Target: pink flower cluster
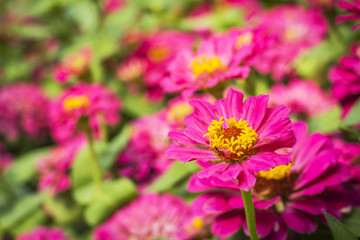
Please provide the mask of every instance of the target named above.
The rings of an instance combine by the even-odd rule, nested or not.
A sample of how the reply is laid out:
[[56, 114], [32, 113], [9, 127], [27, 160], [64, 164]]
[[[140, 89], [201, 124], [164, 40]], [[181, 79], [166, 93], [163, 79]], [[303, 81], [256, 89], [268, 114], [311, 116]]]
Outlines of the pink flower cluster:
[[9, 141], [14, 141], [23, 136], [31, 139], [35, 139], [43, 137], [47, 134], [49, 126], [48, 125], [48, 111], [50, 103], [40, 87], [31, 84], [19, 83], [4, 87], [0, 91], [0, 135], [4, 136]]

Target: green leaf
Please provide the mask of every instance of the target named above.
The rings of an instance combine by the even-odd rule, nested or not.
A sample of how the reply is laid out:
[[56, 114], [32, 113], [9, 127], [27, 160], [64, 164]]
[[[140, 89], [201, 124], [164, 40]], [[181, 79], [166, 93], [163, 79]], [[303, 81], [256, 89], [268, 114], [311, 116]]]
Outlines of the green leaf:
[[352, 233], [358, 237], [360, 237], [360, 208], [354, 208], [350, 216], [344, 218], [343, 222]]
[[43, 200], [43, 195], [38, 194], [34, 194], [25, 197], [16, 203], [16, 204], [8, 213], [1, 217], [0, 222], [0, 230], [4, 229], [6, 230], [10, 230], [22, 223], [27, 219], [32, 216], [35, 212], [39, 211], [39, 208]]
[[169, 169], [163, 174], [153, 183], [148, 187], [149, 192], [150, 191], [159, 192], [163, 192], [167, 191], [183, 180], [186, 179], [192, 174], [200, 169], [196, 163], [194, 162], [183, 163], [178, 161], [175, 161]]
[[13, 26], [11, 30], [12, 32], [20, 37], [34, 39], [43, 39], [47, 38], [51, 36], [51, 32], [50, 31], [46, 26], [41, 25], [37, 25], [33, 24], [35, 25], [25, 25], [19, 26], [21, 25]]
[[132, 132], [132, 128], [128, 125], [121, 130], [118, 135], [116, 135], [103, 151], [102, 150], [99, 156], [100, 161], [99, 164], [102, 169], [105, 170], [111, 167], [115, 161], [118, 155], [126, 146], [130, 138]]
[[351, 109], [349, 113], [347, 115], [345, 119], [341, 122], [340, 126], [344, 128], [349, 127], [347, 126], [352, 126], [360, 123], [360, 98], [354, 105]]
[[163, 106], [159, 105], [149, 102], [144, 95], [140, 95], [126, 94], [127, 95], [123, 96], [124, 104], [125, 111], [132, 116], [136, 117], [140, 117], [142, 116], [151, 114], [161, 109], [162, 107]]
[[115, 210], [128, 203], [137, 196], [137, 192], [136, 185], [130, 180], [126, 178], [122, 178], [115, 181], [105, 182], [103, 186], [104, 190], [103, 195], [97, 196], [97, 198], [91, 202], [91, 204], [86, 208], [85, 213], [85, 219], [90, 225], [94, 226], [100, 223], [107, 218], [113, 214]]
[[68, 13], [78, 25], [81, 30], [85, 33], [94, 32], [96, 29], [99, 23], [99, 14], [95, 2], [82, 0], [83, 1], [74, 1], [75, 4], [70, 8]]
[[20, 233], [27, 232], [32, 230], [37, 226], [42, 225], [46, 222], [47, 218], [47, 217], [43, 211], [42, 211], [39, 210], [32, 213], [31, 216], [27, 217], [24, 221], [19, 224], [15, 226], [10, 229], [10, 233], [14, 235], [18, 235]]
[[61, 224], [70, 223], [76, 221], [79, 216], [81, 215], [81, 211], [80, 207], [67, 199], [58, 195], [58, 196], [55, 197], [49, 194], [47, 194], [45, 198], [44, 205], [48, 215], [52, 215], [51, 216], [57, 223]]
[[340, 122], [340, 118], [341, 112], [340, 107], [336, 106], [332, 108], [332, 109], [325, 113], [321, 115], [311, 119], [308, 121], [310, 132], [316, 132], [329, 133], [338, 130]]
[[32, 178], [33, 178], [36, 173], [36, 161], [42, 156], [47, 154], [50, 149], [51, 148], [48, 147], [44, 148], [40, 148], [29, 152], [25, 154], [18, 157], [7, 174], [6, 177], [7, 177], [13, 181], [20, 182], [20, 183], [28, 181]]
[[334, 240], [357, 240], [357, 239], [354, 235], [347, 227], [334, 217], [331, 215], [327, 213], [325, 213], [325, 216], [328, 223], [331, 231], [334, 238]]

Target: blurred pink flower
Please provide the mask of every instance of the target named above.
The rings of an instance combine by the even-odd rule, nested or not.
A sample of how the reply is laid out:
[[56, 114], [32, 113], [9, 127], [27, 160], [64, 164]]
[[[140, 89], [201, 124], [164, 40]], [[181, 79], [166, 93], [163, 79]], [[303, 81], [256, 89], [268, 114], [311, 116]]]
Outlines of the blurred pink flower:
[[307, 10], [299, 6], [288, 6], [282, 6], [276, 7], [264, 13], [261, 19], [260, 27], [265, 30], [268, 35], [276, 38], [276, 40], [273, 44], [262, 51], [257, 53], [251, 61], [251, 65], [262, 74], [266, 74], [271, 73], [274, 80], [279, 81], [283, 80], [284, 76], [290, 74], [293, 70], [292, 65], [297, 56], [301, 53], [320, 43], [324, 37], [327, 31], [327, 27], [325, 19], [322, 15], [320, 9], [315, 9]]
[[[275, 108], [267, 108], [268, 96], [262, 95], [255, 97], [249, 97], [243, 102], [243, 94], [234, 90], [230, 89], [226, 98], [217, 101], [213, 104], [200, 100], [194, 100], [189, 103], [194, 107], [195, 111], [184, 120], [184, 124], [188, 127], [184, 130], [174, 130], [169, 133], [169, 137], [173, 139], [183, 146], [178, 146], [174, 145], [167, 150], [168, 157], [185, 162], [196, 160], [205, 168], [198, 173], [199, 177], [208, 177], [213, 176], [225, 181], [231, 181], [237, 184], [240, 189], [247, 190], [251, 189], [254, 185], [256, 180], [254, 173], [261, 171], [266, 171], [278, 165], [285, 165], [292, 161], [289, 155], [278, 154], [276, 151], [283, 148], [292, 147], [296, 141], [292, 129], [292, 123], [288, 117], [289, 109], [284, 106], [279, 106]], [[200, 147], [196, 149], [196, 144]]]
[[332, 93], [333, 97], [337, 99], [340, 103], [343, 108], [343, 118], [348, 113], [354, 104], [360, 97], [360, 45], [354, 45], [351, 49], [351, 55], [340, 58], [338, 64], [332, 67], [329, 72], [329, 79], [333, 85], [332, 86]]
[[8, 153], [6, 151], [1, 142], [0, 143], [0, 174], [8, 169], [11, 165], [13, 161], [13, 157]]
[[17, 139], [21, 136], [25, 136], [34, 140], [45, 136], [48, 131], [48, 111], [49, 101], [40, 87], [33, 85], [22, 83], [18, 83], [4, 87], [0, 90], [0, 135], [2, 135], [10, 141], [13, 141]]
[[138, 239], [145, 240], [162, 239], [185, 240], [189, 239], [188, 236], [184, 238], [182, 237], [186, 231], [186, 224], [188, 219], [192, 217], [192, 211], [180, 197], [173, 196], [168, 194], [160, 195], [151, 194], [142, 196], [123, 209], [117, 211], [108, 221], [96, 228], [93, 234], [94, 240], [125, 240]]
[[[349, 14], [344, 14], [336, 17], [336, 23], [339, 23], [347, 21], [360, 20], [360, 2], [359, 0], [347, 1], [340, 0], [339, 2], [338, 0], [338, 6], [342, 9], [343, 9], [349, 12]], [[359, 26], [360, 28], [360, 23], [358, 23], [354, 26], [353, 26], [352, 30], [356, 30]]]
[[79, 50], [79, 51], [67, 56], [60, 65], [56, 67], [53, 76], [58, 82], [66, 82], [70, 76], [78, 76], [84, 73], [88, 68], [92, 55], [92, 51], [89, 47], [85, 47]]
[[66, 141], [80, 134], [77, 128], [77, 124], [80, 118], [88, 118], [90, 126], [96, 137], [99, 132], [100, 125], [105, 124], [116, 125], [119, 121], [120, 112], [122, 105], [120, 99], [107, 89], [98, 84], [85, 84], [81, 83], [68, 89], [53, 103], [50, 112], [50, 123], [53, 136], [56, 141], [61, 142]]
[[16, 238], [16, 240], [67, 240], [70, 238], [66, 238], [66, 236], [64, 232], [60, 229], [56, 228], [38, 227], [33, 230], [27, 233], [23, 233], [18, 235]]
[[118, 11], [123, 8], [124, 8], [125, 2], [122, 0], [103, 0], [103, 7], [106, 14], [110, 14], [114, 12]]
[[170, 143], [170, 139], [166, 136], [170, 129], [162, 112], [154, 115], [140, 118], [136, 120], [132, 123], [133, 131], [127, 147], [118, 157], [117, 164], [119, 175], [129, 177], [141, 184], [149, 184], [153, 179], [166, 170], [168, 166], [173, 162], [166, 157], [165, 151]]
[[[162, 84], [165, 92], [181, 92], [185, 96], [189, 96], [197, 90], [213, 87], [220, 82], [228, 80], [232, 78], [245, 78], [249, 75], [250, 69], [248, 66], [240, 66], [249, 54], [248, 48], [235, 49], [236, 39], [231, 34], [227, 34], [207, 39], [202, 41], [197, 51], [195, 52], [190, 48], [186, 48], [178, 53], [174, 60], [170, 62], [168, 66], [169, 76], [163, 79]], [[240, 54], [242, 51], [245, 53]]]
[[309, 80], [293, 79], [287, 86], [280, 84], [273, 86], [269, 93], [270, 97], [269, 101], [269, 105], [273, 107], [283, 104], [291, 109], [290, 113], [294, 115], [299, 114], [309, 118], [315, 117], [331, 109], [334, 105], [334, 100], [329, 97], [315, 82]]
[[57, 195], [60, 192], [67, 190], [70, 186], [70, 177], [68, 176], [68, 172], [71, 167], [74, 158], [81, 146], [84, 142], [84, 139], [75, 139], [54, 148], [48, 153], [48, 155], [37, 161], [37, 169], [40, 175], [40, 179], [38, 185], [39, 191], [49, 190], [53, 195]]
[[[306, 233], [315, 231], [317, 227], [316, 219], [324, 220], [323, 212], [327, 212], [340, 218], [342, 209], [350, 205], [349, 193], [340, 185], [349, 179], [349, 172], [346, 165], [339, 163], [337, 150], [333, 146], [328, 137], [318, 133], [307, 135], [307, 127], [305, 123], [294, 123], [294, 129], [297, 142], [294, 146], [291, 155], [293, 162], [286, 166], [279, 166], [265, 172], [259, 172], [253, 192], [256, 211], [256, 224], [259, 237], [271, 240], [286, 240], [288, 228], [301, 233]], [[192, 192], [208, 191], [194, 200], [193, 208], [198, 209], [196, 214], [217, 214], [215, 221], [212, 226], [212, 233], [222, 238], [230, 236], [243, 226], [247, 234], [246, 218], [244, 212], [244, 204], [240, 193], [237, 189], [237, 185], [230, 181], [223, 181], [215, 177], [202, 178], [197, 174], [190, 179], [187, 189]]]

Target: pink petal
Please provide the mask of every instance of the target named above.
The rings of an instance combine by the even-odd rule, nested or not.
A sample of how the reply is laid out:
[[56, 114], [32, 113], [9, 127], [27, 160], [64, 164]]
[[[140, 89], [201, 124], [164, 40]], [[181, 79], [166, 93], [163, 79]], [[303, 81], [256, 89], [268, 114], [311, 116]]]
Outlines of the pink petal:
[[251, 96], [246, 99], [243, 104], [243, 108], [242, 119], [246, 120], [249, 124], [249, 126], [251, 126], [256, 130], [259, 126], [265, 115], [266, 114], [269, 97], [268, 95], [258, 95], [260, 96], [253, 97]]
[[287, 208], [282, 214], [282, 218], [283, 218], [287, 226], [296, 231], [301, 233], [312, 232], [316, 230], [317, 226], [316, 222], [308, 215], [299, 211]]
[[215, 235], [222, 239], [226, 238], [232, 235], [240, 229], [240, 227], [244, 224], [245, 220], [245, 217], [243, 213], [239, 210], [233, 210], [217, 216], [211, 228], [211, 232]]
[[[275, 214], [269, 211], [257, 211], [255, 212], [256, 226], [257, 232], [259, 237], [262, 238], [266, 236], [273, 230], [275, 221]], [[249, 235], [247, 224], [245, 222], [244, 226], [244, 230], [247, 235]]]
[[205, 161], [205, 162], [218, 159], [217, 158], [213, 151], [203, 149], [188, 147], [182, 147], [174, 145], [168, 148], [166, 152], [168, 158], [173, 159], [178, 159], [179, 161], [186, 162], [191, 161], [196, 159], [200, 161]]
[[293, 208], [315, 215], [319, 215], [326, 211], [326, 206], [322, 200], [314, 198], [306, 198], [304, 199], [296, 200], [289, 203], [288, 204], [287, 206]]
[[186, 145], [192, 145], [199, 144], [199, 143], [191, 139], [187, 136], [185, 135], [183, 130], [173, 130], [169, 132], [168, 136], [172, 139], [181, 144]]

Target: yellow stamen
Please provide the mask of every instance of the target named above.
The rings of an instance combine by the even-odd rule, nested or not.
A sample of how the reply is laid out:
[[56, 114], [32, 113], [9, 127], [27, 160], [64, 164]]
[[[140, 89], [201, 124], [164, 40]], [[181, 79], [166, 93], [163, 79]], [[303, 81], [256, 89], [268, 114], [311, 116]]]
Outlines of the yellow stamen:
[[270, 171], [261, 171], [258, 173], [260, 177], [264, 178], [268, 180], [274, 179], [275, 180], [279, 180], [283, 179], [288, 175], [289, 175], [292, 164], [292, 163], [287, 164], [289, 165], [284, 165], [278, 166], [269, 170]]
[[157, 47], [152, 47], [148, 50], [147, 55], [149, 59], [153, 62], [157, 63], [162, 61], [166, 59], [170, 56], [170, 50], [168, 47], [164, 46], [159, 46]]
[[250, 126], [249, 128], [247, 121], [241, 119], [237, 121], [233, 118], [226, 119], [227, 123], [228, 121], [229, 128], [224, 129], [222, 125], [224, 122], [222, 117], [218, 120], [213, 120], [208, 128], [208, 133], [204, 135], [204, 137], [208, 136], [211, 146], [216, 150], [228, 150], [233, 156], [233, 160], [237, 160], [240, 161], [245, 159], [251, 153], [252, 147], [256, 143], [258, 135], [254, 129]]
[[192, 221], [192, 226], [197, 230], [201, 230], [203, 227], [204, 223], [203, 218], [199, 217], [195, 217]]
[[90, 103], [88, 97], [84, 95], [81, 95], [77, 96], [69, 96], [63, 100], [62, 104], [63, 108], [67, 111], [71, 111], [71, 110], [83, 108], [84, 109], [88, 108]]
[[223, 73], [226, 69], [222, 64], [220, 59], [218, 58], [220, 57], [215, 57], [207, 58], [207, 57], [203, 55], [199, 55], [201, 56], [198, 56], [192, 61], [190, 65], [195, 77], [198, 77], [204, 73], [213, 74], [216, 70], [223, 71]]
[[248, 33], [241, 34], [241, 35], [237, 37], [237, 40], [235, 44], [235, 49], [239, 49], [245, 46], [246, 46], [250, 45], [253, 41], [253, 33], [251, 32], [246, 32]]
[[175, 104], [169, 109], [167, 116], [168, 121], [172, 123], [181, 124], [183, 123], [184, 118], [190, 114], [193, 110], [193, 106], [192, 108], [188, 103], [183, 102], [179, 102]]

